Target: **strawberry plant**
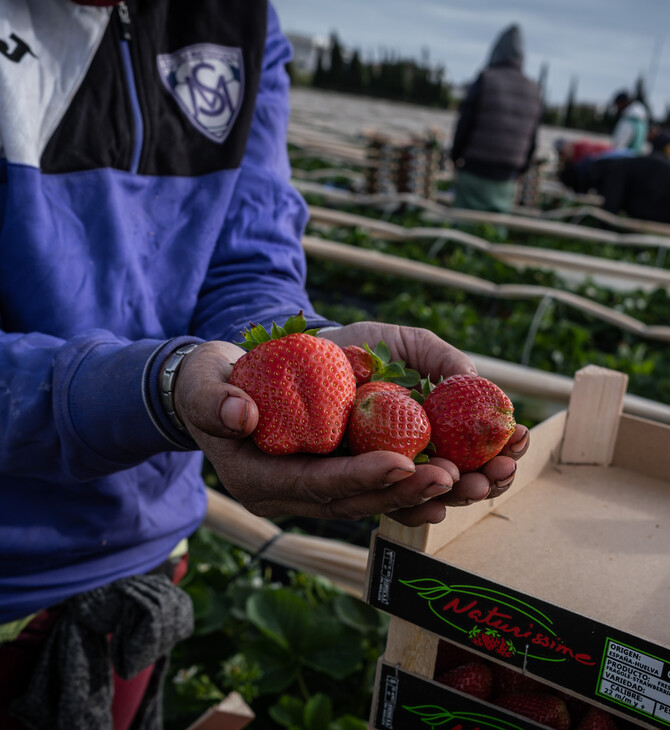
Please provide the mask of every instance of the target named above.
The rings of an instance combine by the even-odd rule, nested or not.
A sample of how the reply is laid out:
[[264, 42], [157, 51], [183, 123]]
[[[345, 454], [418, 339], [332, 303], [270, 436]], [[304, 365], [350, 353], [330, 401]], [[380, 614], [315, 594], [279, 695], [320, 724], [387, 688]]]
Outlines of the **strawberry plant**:
[[165, 691], [164, 713], [166, 730], [181, 730], [232, 690], [238, 691], [255, 711], [254, 730], [268, 730], [286, 726], [301, 730], [364, 730], [367, 725], [376, 662], [383, 649], [389, 619], [361, 601], [342, 592], [323, 579], [260, 562], [202, 527], [190, 541], [190, 568], [182, 585], [192, 599], [195, 613], [195, 635], [175, 648]]

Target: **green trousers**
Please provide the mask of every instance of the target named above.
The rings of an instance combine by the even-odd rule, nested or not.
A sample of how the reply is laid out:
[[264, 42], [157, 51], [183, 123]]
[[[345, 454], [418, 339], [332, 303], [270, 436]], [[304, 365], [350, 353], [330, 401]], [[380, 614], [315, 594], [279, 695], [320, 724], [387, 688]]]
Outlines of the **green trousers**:
[[481, 177], [469, 172], [458, 171], [454, 185], [454, 198], [453, 207], [466, 209], [504, 213], [508, 213], [513, 204], [516, 191], [516, 180], [496, 181]]

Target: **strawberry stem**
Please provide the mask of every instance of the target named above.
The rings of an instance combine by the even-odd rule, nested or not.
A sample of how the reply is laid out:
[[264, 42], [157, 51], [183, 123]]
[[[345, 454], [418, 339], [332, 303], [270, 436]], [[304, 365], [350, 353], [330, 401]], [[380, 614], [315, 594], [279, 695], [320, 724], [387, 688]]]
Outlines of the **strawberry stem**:
[[363, 347], [373, 360], [373, 372], [370, 378], [371, 381], [379, 381], [392, 382], [405, 387], [409, 388], [417, 384], [420, 380], [420, 374], [418, 371], [405, 367], [405, 362], [401, 360], [390, 361], [391, 356], [389, 348], [384, 341], [379, 341], [373, 351], [366, 342]]
[[250, 323], [249, 329], [245, 329], [242, 333], [245, 341], [233, 343], [248, 351], [260, 344], [275, 339], [279, 339], [291, 334], [303, 333], [315, 336], [319, 332], [318, 328], [312, 329], [306, 329], [307, 321], [301, 309], [298, 315], [294, 315], [288, 318], [283, 327], [278, 325], [273, 321], [270, 334], [263, 325], [257, 325]]

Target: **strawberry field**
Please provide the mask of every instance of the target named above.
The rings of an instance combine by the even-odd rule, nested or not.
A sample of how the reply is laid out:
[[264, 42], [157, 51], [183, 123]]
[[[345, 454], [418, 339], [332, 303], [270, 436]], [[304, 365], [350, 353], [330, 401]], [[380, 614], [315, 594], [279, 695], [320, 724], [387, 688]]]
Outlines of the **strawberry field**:
[[[534, 206], [516, 208], [509, 217], [452, 210], [450, 203], [450, 169], [437, 170], [432, 199], [394, 191], [372, 194], [365, 188], [370, 169], [365, 133], [383, 121], [387, 131], [407, 136], [440, 124], [447, 135], [454, 121], [437, 111], [302, 90], [296, 92], [288, 142], [295, 183], [310, 207], [311, 217], [304, 241], [308, 259], [308, 290], [319, 312], [342, 323], [368, 319], [428, 328], [454, 345], [472, 354], [481, 373], [501, 385], [513, 398], [517, 419], [530, 427], [565, 405], [573, 373], [591, 363], [625, 372], [629, 379], [625, 411], [670, 423], [670, 230], [660, 225], [607, 217], [590, 197], [570, 196], [555, 183], [551, 163], [551, 142], [565, 130], [542, 129], [538, 153], [547, 159]], [[201, 529], [191, 542], [192, 567], [184, 584], [196, 608], [196, 635], [175, 651], [165, 700], [166, 728], [182, 728], [233, 689], [239, 692], [258, 715], [251, 729], [282, 727], [309, 730], [363, 730], [367, 724], [376, 661], [384, 647], [387, 618], [323, 577], [283, 567]], [[375, 521], [353, 525], [319, 524], [290, 519], [279, 526], [366, 547]], [[211, 488], [222, 489], [205, 465], [205, 475]]]

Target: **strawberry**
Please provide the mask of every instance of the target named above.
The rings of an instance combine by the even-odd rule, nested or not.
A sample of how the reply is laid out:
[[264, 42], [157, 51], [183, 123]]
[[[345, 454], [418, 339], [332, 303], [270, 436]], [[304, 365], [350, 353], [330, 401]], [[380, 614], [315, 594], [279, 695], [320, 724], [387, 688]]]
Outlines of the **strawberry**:
[[273, 323], [272, 336], [261, 326], [253, 326], [244, 332], [244, 342], [237, 344], [249, 350], [234, 363], [229, 382], [245, 391], [255, 400], [259, 410], [259, 424], [251, 436], [258, 447], [269, 454], [291, 454], [300, 452], [322, 454], [330, 453], [339, 445], [345, 432], [347, 420], [355, 398], [355, 378], [349, 362], [341, 348], [329, 340], [316, 337], [316, 330], [305, 331], [306, 321], [301, 311], [297, 316], [290, 318], [282, 328]]
[[358, 387], [371, 381], [384, 381], [395, 382], [406, 387], [412, 387], [420, 381], [420, 374], [416, 371], [405, 367], [405, 362], [401, 360], [391, 361], [389, 347], [381, 340], [372, 351], [366, 342], [363, 347], [355, 345], [344, 346], [343, 349], [352, 367]]
[[403, 454], [413, 459], [428, 446], [430, 439], [430, 425], [423, 407], [410, 396], [410, 391], [394, 383], [371, 382], [360, 386], [357, 390], [354, 404], [349, 417], [347, 428], [347, 439], [349, 450], [354, 454], [358, 454], [381, 450], [390, 451]]
[[456, 666], [478, 660], [478, 655], [463, 646], [443, 640], [439, 640], [435, 665], [435, 676], [444, 672]]
[[565, 703], [561, 698], [549, 693], [536, 693], [518, 692], [499, 696], [494, 700], [495, 704], [514, 713], [521, 715], [555, 730], [566, 730], [570, 728], [571, 720]]
[[515, 429], [512, 403], [506, 394], [495, 384], [480, 376], [458, 374], [448, 378], [434, 387], [426, 396], [423, 405], [431, 425], [432, 434], [431, 439], [435, 447], [435, 454], [454, 462], [462, 473], [475, 471], [501, 451]]
[[493, 686], [495, 695], [503, 695], [521, 692], [528, 692], [541, 693], [546, 691], [546, 687], [543, 683], [516, 670], [506, 666], [496, 664], [491, 667], [493, 679]]
[[595, 707], [591, 707], [576, 727], [576, 730], [617, 730], [618, 726], [612, 716], [605, 711]]
[[436, 681], [477, 698], [483, 700], [487, 700], [491, 697], [492, 683], [492, 679], [491, 672], [488, 666], [481, 661], [475, 661], [454, 667], [442, 673], [436, 677]]

